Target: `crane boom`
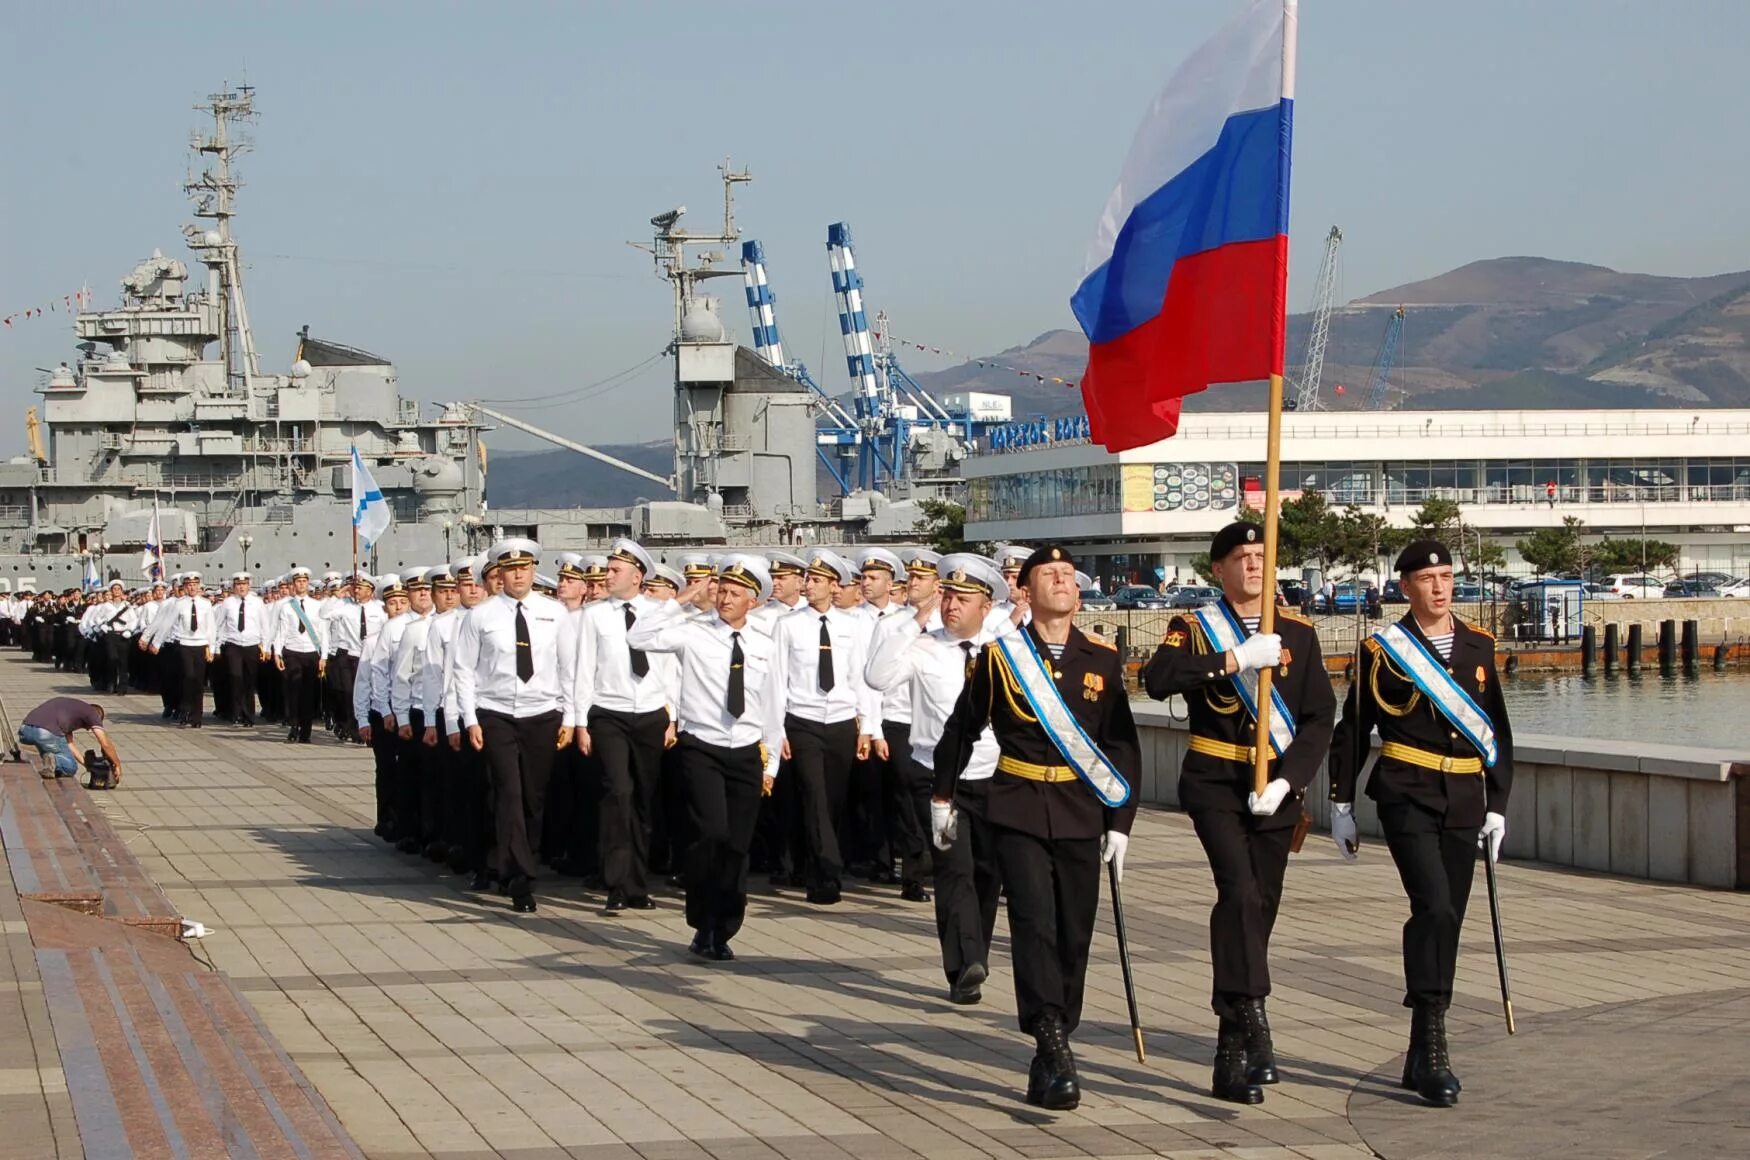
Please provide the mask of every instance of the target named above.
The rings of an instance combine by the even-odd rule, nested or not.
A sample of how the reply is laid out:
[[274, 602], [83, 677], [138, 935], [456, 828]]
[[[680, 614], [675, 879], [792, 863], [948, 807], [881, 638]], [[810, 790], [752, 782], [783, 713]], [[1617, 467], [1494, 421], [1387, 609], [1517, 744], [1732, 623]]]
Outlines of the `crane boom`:
[[1365, 401], [1366, 409], [1376, 411], [1386, 409], [1388, 394], [1388, 377], [1401, 345], [1405, 313], [1403, 306], [1399, 306], [1390, 316], [1373, 368]]
[[657, 483], [672, 491], [676, 489], [673, 478], [660, 476], [578, 442], [571, 440], [512, 416], [475, 403], [463, 403], [470, 410], [489, 417], [499, 422], [545, 440], [563, 448], [575, 451], [627, 472]]
[[1333, 224], [1326, 238], [1326, 246], [1315, 285], [1313, 300], [1313, 322], [1296, 390], [1294, 409], [1298, 411], [1315, 411], [1325, 409], [1320, 393], [1322, 370], [1329, 338], [1330, 317], [1335, 304], [1339, 250], [1342, 239], [1340, 228]]

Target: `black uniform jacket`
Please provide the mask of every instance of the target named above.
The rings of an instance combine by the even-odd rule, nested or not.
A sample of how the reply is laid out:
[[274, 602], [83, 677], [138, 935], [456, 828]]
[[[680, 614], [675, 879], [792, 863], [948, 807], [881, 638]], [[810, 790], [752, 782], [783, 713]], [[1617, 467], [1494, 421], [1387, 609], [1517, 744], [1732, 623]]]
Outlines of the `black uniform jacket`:
[[[1272, 673], [1272, 683], [1287, 705], [1298, 730], [1284, 756], [1270, 765], [1270, 776], [1285, 778], [1293, 789], [1289, 798], [1273, 815], [1255, 818], [1256, 829], [1291, 827], [1299, 820], [1304, 794], [1329, 752], [1337, 705], [1314, 629], [1310, 622], [1277, 609], [1275, 631], [1283, 638], [1283, 661]], [[1186, 698], [1191, 734], [1249, 748], [1257, 743], [1257, 723], [1244, 706], [1225, 671], [1227, 658], [1207, 636], [1194, 615], [1175, 616], [1143, 675], [1148, 694], [1159, 701], [1178, 693]], [[1189, 812], [1249, 813], [1245, 802], [1254, 785], [1251, 764], [1187, 751], [1179, 785], [1179, 803]]]
[[[1033, 781], [998, 769], [990, 782], [983, 816], [993, 824], [1050, 839], [1099, 837], [1105, 830], [1131, 831], [1140, 785], [1140, 743], [1128, 699], [1123, 662], [1113, 645], [1096, 642], [1072, 626], [1061, 660], [1054, 660], [1031, 623], [1019, 630], [1029, 633], [1042, 659], [1051, 667], [1059, 692], [1084, 731], [1130, 785], [1133, 795], [1118, 809], [1107, 808], [1080, 779], [1058, 782]], [[987, 643], [973, 661], [973, 669], [936, 748], [934, 796], [952, 798], [954, 784], [970, 758], [973, 741], [991, 725], [1003, 756], [1035, 765], [1063, 766], [1066, 760], [1032, 713], [1023, 692], [995, 646]]]
[[[1455, 618], [1451, 657], [1444, 667], [1494, 725], [1498, 756], [1496, 765], [1481, 775], [1445, 773], [1382, 757], [1368, 780], [1367, 794], [1381, 805], [1410, 801], [1441, 816], [1449, 828], [1479, 827], [1486, 812], [1504, 813], [1514, 770], [1511, 732], [1496, 664], [1494, 637]], [[1358, 778], [1369, 753], [1369, 736], [1376, 728], [1383, 742], [1396, 742], [1441, 756], [1480, 757], [1478, 751], [1440, 712], [1373, 638], [1366, 640], [1360, 664], [1345, 699], [1342, 717], [1333, 738], [1329, 765], [1332, 801], [1353, 802]], [[1439, 655], [1416, 624], [1413, 615], [1406, 615], [1399, 623], [1437, 659]]]

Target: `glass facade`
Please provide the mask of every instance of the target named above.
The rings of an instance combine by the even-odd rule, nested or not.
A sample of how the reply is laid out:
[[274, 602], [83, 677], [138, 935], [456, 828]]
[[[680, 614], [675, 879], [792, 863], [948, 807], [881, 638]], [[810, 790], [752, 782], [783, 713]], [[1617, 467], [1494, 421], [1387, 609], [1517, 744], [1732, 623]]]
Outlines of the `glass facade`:
[[[1432, 497], [1479, 505], [1543, 503], [1550, 499], [1549, 484], [1555, 483], [1554, 501], [1563, 504], [1617, 504], [1750, 501], [1750, 457], [1698, 459], [1518, 460], [1345, 461], [1284, 463], [1280, 485], [1285, 493], [1319, 490], [1335, 505], [1413, 507]], [[1170, 486], [1157, 478], [1161, 470], [1184, 470], [1188, 465], [1110, 464], [971, 479], [969, 487], [968, 520], [979, 522], [1077, 516], [1163, 509], [1158, 494], [1150, 504], [1127, 501], [1126, 480], [1137, 494]], [[1264, 463], [1244, 463], [1236, 465], [1189, 465], [1212, 470], [1218, 466], [1237, 474], [1239, 490], [1254, 499], [1261, 495]]]

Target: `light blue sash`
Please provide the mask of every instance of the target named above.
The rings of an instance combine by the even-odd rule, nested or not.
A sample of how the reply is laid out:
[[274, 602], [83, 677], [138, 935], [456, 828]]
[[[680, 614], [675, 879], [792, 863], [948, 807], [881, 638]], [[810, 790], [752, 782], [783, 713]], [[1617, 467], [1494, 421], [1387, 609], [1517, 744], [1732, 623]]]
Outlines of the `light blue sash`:
[[[1122, 807], [1128, 800], [1132, 791], [1123, 776], [1087, 735], [1066, 703], [1053, 678], [1050, 667], [1039, 654], [1030, 634], [1024, 628], [995, 639], [990, 646], [999, 650], [1017, 679], [1025, 697], [1040, 723], [1070, 767], [1104, 805], [1110, 808]], [[1125, 695], [1122, 689], [1112, 690], [1113, 695]]]
[[1392, 624], [1371, 635], [1446, 719], [1466, 737], [1482, 756], [1485, 766], [1493, 768], [1498, 755], [1494, 731], [1488, 717], [1455, 681], [1442, 662], [1419, 640], [1399, 624]]
[[[1244, 628], [1224, 601], [1216, 605], [1196, 608], [1193, 614], [1217, 651], [1223, 653], [1235, 651], [1245, 638]], [[1278, 688], [1273, 684], [1271, 690], [1271, 710], [1269, 724], [1270, 746], [1279, 759], [1293, 741], [1297, 726]], [[1245, 707], [1255, 722], [1258, 716], [1258, 673], [1252, 670], [1235, 671], [1229, 678]]]

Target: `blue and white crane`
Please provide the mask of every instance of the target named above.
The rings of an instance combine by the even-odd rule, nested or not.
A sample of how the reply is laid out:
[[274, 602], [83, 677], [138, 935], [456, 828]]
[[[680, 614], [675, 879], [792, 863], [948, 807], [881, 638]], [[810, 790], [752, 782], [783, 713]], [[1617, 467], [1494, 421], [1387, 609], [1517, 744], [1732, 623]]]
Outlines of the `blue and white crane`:
[[1388, 403], [1388, 383], [1389, 373], [1401, 346], [1405, 313], [1404, 308], [1400, 306], [1389, 316], [1384, 336], [1373, 366], [1365, 399], [1365, 409], [1377, 411], [1387, 409]]

